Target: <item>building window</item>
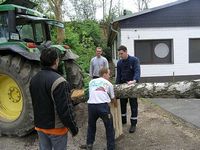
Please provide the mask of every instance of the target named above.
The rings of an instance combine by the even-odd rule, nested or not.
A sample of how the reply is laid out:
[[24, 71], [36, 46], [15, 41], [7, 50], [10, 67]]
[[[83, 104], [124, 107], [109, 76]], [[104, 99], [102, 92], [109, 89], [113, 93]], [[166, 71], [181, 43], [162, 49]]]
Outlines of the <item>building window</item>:
[[200, 38], [198, 39], [189, 39], [189, 62], [192, 63], [198, 62], [199, 64], [200, 60]]
[[135, 56], [139, 58], [141, 64], [168, 64], [172, 63], [172, 41], [171, 39], [167, 39], [165, 40], [136, 40], [134, 41], [135, 45]]

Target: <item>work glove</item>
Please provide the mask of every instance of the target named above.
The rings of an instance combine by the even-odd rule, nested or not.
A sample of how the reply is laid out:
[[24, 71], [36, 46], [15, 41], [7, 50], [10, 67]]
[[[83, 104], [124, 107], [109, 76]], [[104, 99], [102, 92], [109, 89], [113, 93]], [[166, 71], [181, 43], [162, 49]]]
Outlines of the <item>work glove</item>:
[[75, 129], [71, 129], [71, 133], [73, 137], [77, 135], [79, 131], [78, 127], [73, 128]]

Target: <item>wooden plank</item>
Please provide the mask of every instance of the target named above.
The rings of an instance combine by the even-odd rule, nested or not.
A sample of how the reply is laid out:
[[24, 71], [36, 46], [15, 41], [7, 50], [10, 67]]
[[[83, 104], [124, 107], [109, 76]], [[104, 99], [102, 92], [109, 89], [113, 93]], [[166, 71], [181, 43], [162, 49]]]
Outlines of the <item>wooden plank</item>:
[[112, 102], [111, 105], [111, 112], [113, 116], [113, 123], [115, 131], [115, 139], [119, 138], [123, 133], [122, 127], [121, 114], [120, 102], [118, 98], [117, 102], [117, 106], [116, 108]]

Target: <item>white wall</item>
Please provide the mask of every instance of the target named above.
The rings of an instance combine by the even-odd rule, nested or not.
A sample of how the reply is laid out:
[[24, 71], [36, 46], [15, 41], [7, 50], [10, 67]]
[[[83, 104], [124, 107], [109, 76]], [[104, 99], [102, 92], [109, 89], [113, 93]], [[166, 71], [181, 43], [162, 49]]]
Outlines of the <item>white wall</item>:
[[200, 63], [190, 63], [189, 65], [189, 38], [200, 38], [200, 27], [184, 27], [182, 28], [151, 28], [121, 29], [121, 44], [127, 46], [128, 52], [130, 55], [134, 55], [134, 40], [142, 40], [163, 39], [172, 39], [174, 48], [173, 52], [174, 52], [173, 64], [161, 65], [158, 64], [154, 65], [141, 65], [141, 76], [143, 77], [160, 76], [170, 76], [174, 74], [175, 75], [200, 75]]

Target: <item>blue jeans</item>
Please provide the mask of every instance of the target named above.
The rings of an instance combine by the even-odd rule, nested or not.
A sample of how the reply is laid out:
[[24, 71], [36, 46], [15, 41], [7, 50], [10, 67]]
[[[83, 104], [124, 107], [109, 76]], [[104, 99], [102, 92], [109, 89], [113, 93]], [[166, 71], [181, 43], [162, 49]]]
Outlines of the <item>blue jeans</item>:
[[107, 146], [107, 150], [114, 150], [115, 148], [115, 134], [113, 124], [113, 119], [110, 110], [110, 108], [107, 103], [102, 103], [104, 104], [88, 104], [88, 123], [87, 140], [87, 145], [92, 144], [93, 144], [95, 140], [96, 128], [96, 122], [98, 118], [101, 118], [103, 120], [106, 131]]
[[42, 150], [67, 150], [67, 134], [63, 135], [52, 135], [46, 134], [40, 131], [37, 131], [39, 138], [39, 149]]

